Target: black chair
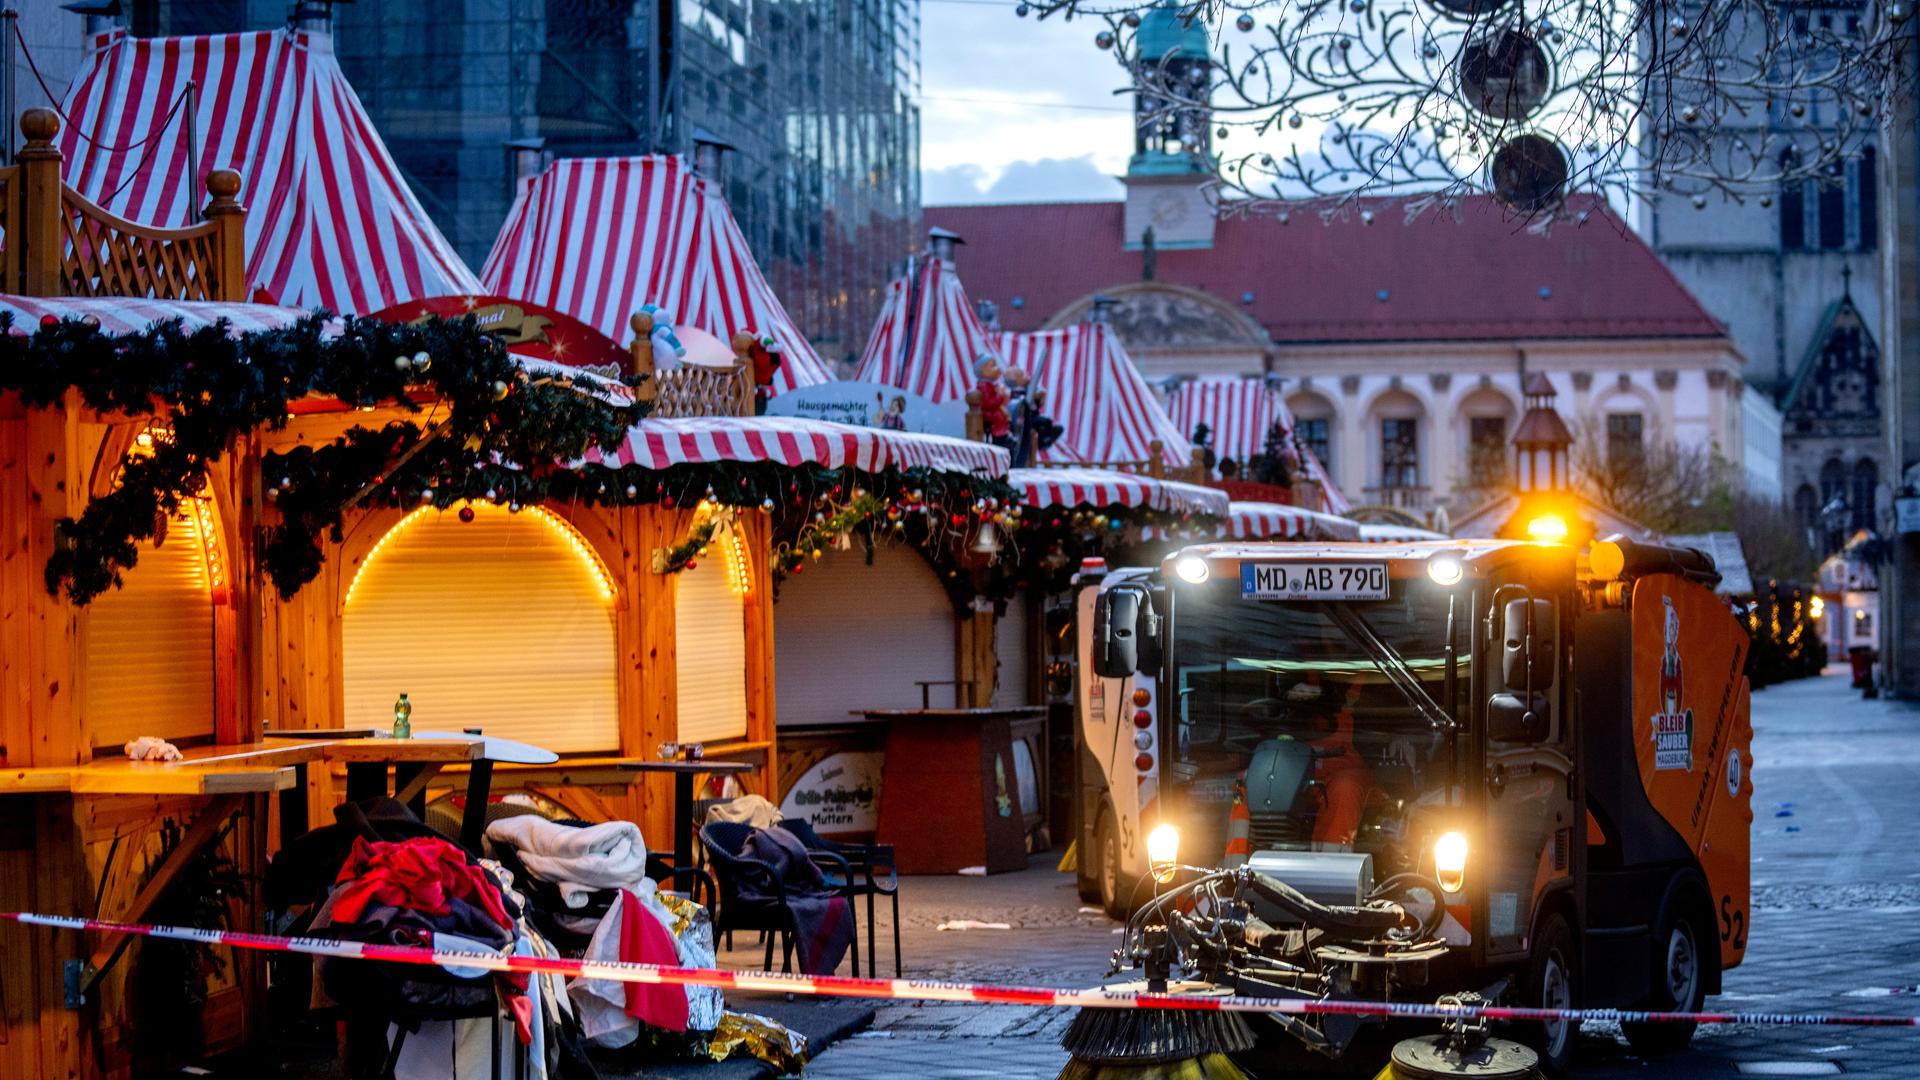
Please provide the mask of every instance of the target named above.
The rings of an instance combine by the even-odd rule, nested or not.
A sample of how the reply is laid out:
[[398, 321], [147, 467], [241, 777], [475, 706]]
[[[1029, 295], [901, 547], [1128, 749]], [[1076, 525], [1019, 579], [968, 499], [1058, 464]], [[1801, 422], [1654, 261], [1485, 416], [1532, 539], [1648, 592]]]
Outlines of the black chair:
[[[787, 899], [789, 890], [772, 865], [744, 854], [746, 840], [757, 830], [743, 823], [717, 822], [703, 826], [698, 833], [718, 887], [719, 903], [714, 922], [715, 936], [741, 930], [762, 932], [767, 942], [763, 970], [771, 970], [775, 932], [780, 936], [783, 958], [782, 972], [790, 972], [798, 927]], [[849, 917], [854, 919], [854, 937], [851, 951], [853, 975], [859, 976], [858, 922], [851, 893], [844, 884], [853, 880], [853, 872], [845, 858], [830, 852], [809, 850], [808, 855], [827, 881], [829, 890], [847, 898]], [[760, 895], [751, 899], [741, 896], [742, 886], [749, 886]]]
[[[835, 855], [844, 860], [851, 872], [845, 880], [850, 895], [862, 895], [866, 897], [869, 970], [877, 967], [877, 949], [875, 943], [875, 895], [889, 896], [892, 906], [893, 949], [895, 956], [896, 978], [902, 977], [898, 878], [893, 845], [837, 843], [819, 836], [805, 819], [783, 819], [781, 826], [794, 834], [810, 851]], [[834, 873], [823, 868], [830, 885], [838, 885], [833, 881]]]

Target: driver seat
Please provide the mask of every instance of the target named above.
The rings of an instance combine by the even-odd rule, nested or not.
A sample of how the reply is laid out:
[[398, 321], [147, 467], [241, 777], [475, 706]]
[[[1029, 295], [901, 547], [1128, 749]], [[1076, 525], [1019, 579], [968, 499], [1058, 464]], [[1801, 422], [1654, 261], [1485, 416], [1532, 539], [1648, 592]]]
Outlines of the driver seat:
[[1275, 738], [1262, 741], [1256, 746], [1246, 773], [1245, 786], [1250, 839], [1253, 850], [1307, 850], [1311, 848], [1315, 812], [1309, 793], [1314, 756], [1312, 746], [1293, 739]]

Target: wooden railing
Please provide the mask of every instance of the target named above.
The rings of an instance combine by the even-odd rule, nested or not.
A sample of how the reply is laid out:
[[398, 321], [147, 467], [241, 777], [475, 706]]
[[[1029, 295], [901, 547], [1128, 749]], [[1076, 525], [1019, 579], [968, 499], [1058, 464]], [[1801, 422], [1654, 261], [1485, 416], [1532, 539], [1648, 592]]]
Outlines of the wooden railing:
[[242, 178], [232, 170], [215, 170], [206, 177], [210, 200], [199, 224], [177, 229], [156, 228], [128, 221], [104, 209], [61, 181], [61, 154], [53, 141], [59, 130], [59, 119], [51, 110], [35, 109], [22, 114], [21, 129], [26, 138], [15, 165], [0, 171], [0, 291], [30, 296], [137, 297], [171, 300], [237, 301], [247, 299], [244, 247], [245, 209], [237, 200]]
[[744, 332], [736, 334], [731, 342], [736, 362], [727, 369], [688, 364], [669, 371], [658, 371], [652, 341], [654, 322], [650, 314], [643, 312], [632, 315], [630, 324], [636, 337], [630, 347], [635, 374], [652, 374], [652, 379], [640, 386], [639, 397], [654, 402], [652, 417], [675, 418], [714, 416], [746, 417], [754, 415], [754, 388], [750, 352], [755, 338]]

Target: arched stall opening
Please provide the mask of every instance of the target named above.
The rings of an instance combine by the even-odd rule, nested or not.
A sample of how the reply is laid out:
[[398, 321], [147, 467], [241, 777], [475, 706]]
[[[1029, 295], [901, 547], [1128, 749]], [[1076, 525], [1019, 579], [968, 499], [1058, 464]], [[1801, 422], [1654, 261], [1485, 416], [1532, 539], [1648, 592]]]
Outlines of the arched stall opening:
[[457, 511], [423, 507], [406, 515], [375, 541], [347, 586], [342, 601], [342, 718], [347, 728], [389, 726], [398, 695], [408, 694], [415, 731], [480, 729], [486, 734], [529, 742], [560, 753], [617, 752], [620, 745], [614, 590], [608, 571], [572, 526], [545, 508], [510, 509], [478, 502]]

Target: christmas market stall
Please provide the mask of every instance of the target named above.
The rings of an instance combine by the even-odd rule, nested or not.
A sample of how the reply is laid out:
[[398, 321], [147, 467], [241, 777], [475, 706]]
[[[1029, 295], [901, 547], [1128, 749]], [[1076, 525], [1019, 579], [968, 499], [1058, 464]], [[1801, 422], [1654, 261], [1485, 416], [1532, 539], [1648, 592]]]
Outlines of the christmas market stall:
[[1352, 504], [1332, 482], [1316, 452], [1306, 442], [1277, 388], [1265, 377], [1242, 378], [1200, 378], [1178, 382], [1168, 394], [1167, 409], [1180, 431], [1202, 445], [1210, 467], [1234, 498], [1252, 501], [1281, 501], [1333, 514], [1346, 514]]
[[478, 280], [429, 218], [406, 183], [334, 56], [330, 32], [306, 27], [210, 36], [138, 38], [122, 27], [89, 36], [85, 56], [61, 103], [69, 122], [58, 138], [69, 185], [114, 215], [164, 228], [184, 228], [197, 222], [211, 172], [231, 169], [246, 179], [246, 268], [234, 299], [261, 299], [302, 308], [364, 315], [413, 298], [480, 293]]
[[[287, 326], [299, 312], [245, 304], [241, 178], [225, 170], [209, 173], [197, 223], [167, 230], [124, 221], [62, 182], [56, 114], [34, 109], [19, 121], [25, 143], [0, 175], [6, 229], [0, 248], [0, 460], [0, 725], [0, 909], [194, 921], [212, 913], [255, 916], [273, 793], [292, 785], [292, 770], [266, 760], [207, 761], [160, 772], [121, 759], [121, 745], [141, 734], [198, 744], [244, 742], [251, 713], [253, 640], [243, 616], [252, 591], [248, 449], [191, 464], [189, 481], [168, 474], [179, 459], [175, 404], [223, 389], [206, 372], [183, 380], [171, 345]], [[262, 968], [224, 949], [168, 947], [131, 951], [112, 938], [46, 935], [0, 926], [0, 985], [7, 987], [0, 1076], [83, 1076], [126, 1072], [144, 1037], [163, 1030], [218, 1046], [247, 1038]], [[180, 320], [163, 342], [135, 333], [156, 318]]]
[[[828, 382], [833, 374], [785, 311], [755, 261], [717, 183], [679, 155], [653, 155], [610, 159], [560, 159], [522, 181], [517, 196], [481, 273], [489, 291], [551, 306], [618, 340], [626, 339], [632, 314], [647, 312], [664, 348], [656, 354], [663, 372], [684, 363], [736, 370], [762, 409], [767, 398], [792, 388]], [[754, 339], [750, 362], [733, 369], [726, 349], [706, 359], [686, 340], [695, 334], [729, 344], [742, 333]]]

